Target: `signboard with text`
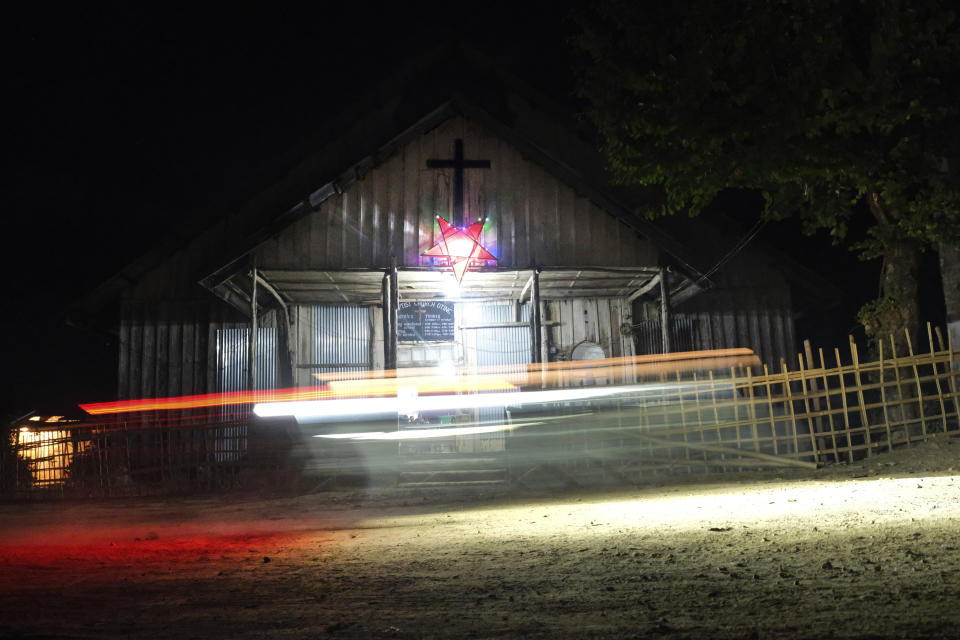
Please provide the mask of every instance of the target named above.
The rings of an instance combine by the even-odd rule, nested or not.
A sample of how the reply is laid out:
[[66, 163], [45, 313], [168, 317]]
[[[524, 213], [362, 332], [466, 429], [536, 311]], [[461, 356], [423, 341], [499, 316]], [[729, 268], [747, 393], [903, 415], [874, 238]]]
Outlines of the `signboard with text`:
[[397, 338], [398, 342], [421, 342], [454, 341], [454, 305], [441, 301], [425, 301], [423, 302], [400, 302], [398, 306]]

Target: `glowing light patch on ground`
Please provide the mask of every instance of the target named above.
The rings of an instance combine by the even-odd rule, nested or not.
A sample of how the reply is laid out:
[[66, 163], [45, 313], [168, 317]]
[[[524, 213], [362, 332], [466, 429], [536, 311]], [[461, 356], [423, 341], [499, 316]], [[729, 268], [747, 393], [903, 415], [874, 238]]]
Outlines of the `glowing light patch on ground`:
[[[476, 531], [477, 537], [503, 539], [534, 537], [608, 535], [612, 530], [654, 533], [665, 536], [682, 535], [714, 529], [722, 531], [785, 525], [825, 533], [838, 529], [897, 526], [924, 521], [931, 523], [960, 520], [960, 476], [937, 476], [925, 478], [885, 478], [869, 480], [815, 481], [785, 481], [766, 484], [759, 490], [756, 485], [729, 484], [712, 487], [697, 486], [643, 489], [612, 497], [561, 499], [507, 506], [492, 506], [462, 510], [444, 520], [444, 524], [464, 524], [484, 520], [511, 523], [509, 527], [486, 527]], [[934, 502], [923, 512], [903, 510], [903, 496], [915, 494], [918, 483], [930, 487], [956, 487], [953, 499]], [[365, 520], [360, 525], [372, 528], [422, 526], [430, 520], [421, 516], [400, 516], [391, 518]]]

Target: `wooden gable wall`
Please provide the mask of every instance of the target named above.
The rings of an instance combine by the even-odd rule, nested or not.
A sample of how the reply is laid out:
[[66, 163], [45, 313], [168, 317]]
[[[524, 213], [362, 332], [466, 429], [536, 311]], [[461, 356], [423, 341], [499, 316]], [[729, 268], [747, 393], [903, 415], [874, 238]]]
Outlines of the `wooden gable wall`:
[[471, 222], [482, 216], [488, 218], [483, 234], [483, 243], [499, 260], [489, 266], [524, 268], [532, 266], [649, 266], [657, 264], [657, 251], [653, 244], [526, 158], [512, 146], [460, 115], [417, 137], [363, 177], [261, 245], [256, 252], [257, 264], [263, 268], [302, 270], [320, 269], [385, 268], [395, 263], [399, 266], [431, 266], [431, 259], [420, 255], [436, 243], [440, 233], [435, 219], [438, 214], [450, 220], [454, 169], [427, 169], [428, 158], [451, 159], [456, 138], [463, 139], [466, 159], [490, 159], [490, 169], [467, 169], [464, 173], [465, 217]]

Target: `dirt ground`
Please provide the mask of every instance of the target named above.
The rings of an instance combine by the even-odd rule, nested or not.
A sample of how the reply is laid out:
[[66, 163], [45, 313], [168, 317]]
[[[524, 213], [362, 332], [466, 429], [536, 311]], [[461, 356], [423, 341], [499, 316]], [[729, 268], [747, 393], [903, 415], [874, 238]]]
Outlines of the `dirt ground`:
[[837, 465], [816, 471], [774, 472], [709, 481], [676, 479], [660, 485], [574, 493], [482, 491], [326, 493], [280, 498], [229, 495], [206, 498], [0, 505], [0, 637], [281, 638], [614, 637], [729, 638], [957, 638], [960, 630], [960, 438], [942, 438], [853, 465]]

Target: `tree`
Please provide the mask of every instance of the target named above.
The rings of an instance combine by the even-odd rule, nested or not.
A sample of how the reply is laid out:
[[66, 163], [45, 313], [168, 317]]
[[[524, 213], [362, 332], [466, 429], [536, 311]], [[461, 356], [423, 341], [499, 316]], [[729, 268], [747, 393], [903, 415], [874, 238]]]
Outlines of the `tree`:
[[659, 186], [664, 193], [663, 207], [651, 214], [698, 213], [724, 188], [748, 188], [763, 193], [763, 216], [773, 220], [797, 215], [808, 232], [827, 227], [836, 242], [846, 241], [850, 227], [865, 227], [865, 238], [853, 244], [863, 258], [882, 258], [879, 297], [861, 310], [860, 317], [870, 335], [915, 333], [919, 324], [917, 275], [920, 252], [935, 243], [956, 244], [960, 234], [960, 189], [958, 185], [958, 143], [960, 139], [960, 19], [949, 3], [935, 0], [804, 0], [747, 0], [733, 4], [696, 0], [647, 6], [627, 0], [605, 0], [578, 16], [580, 31], [573, 41], [581, 59], [577, 74], [578, 92], [595, 127], [615, 178], [621, 183]]

